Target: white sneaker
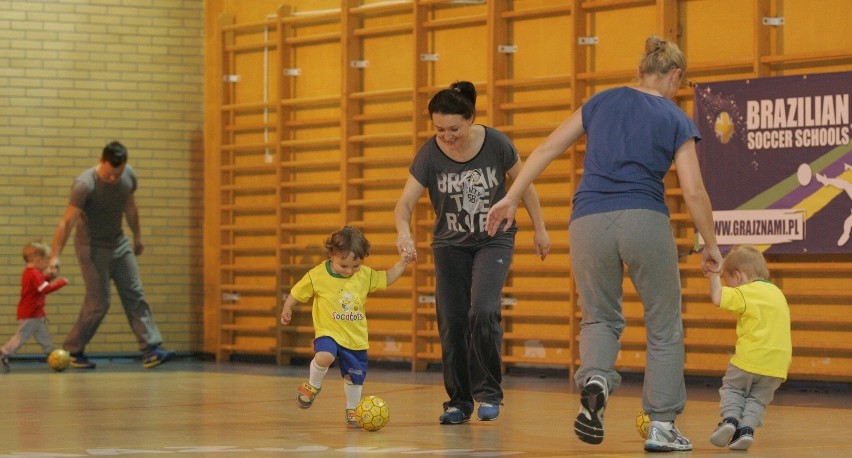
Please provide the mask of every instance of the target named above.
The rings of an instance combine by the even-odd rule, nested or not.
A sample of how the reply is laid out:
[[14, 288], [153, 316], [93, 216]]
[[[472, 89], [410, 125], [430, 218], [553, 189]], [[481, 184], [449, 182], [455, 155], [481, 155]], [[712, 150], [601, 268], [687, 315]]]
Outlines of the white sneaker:
[[676, 427], [672, 423], [671, 427], [667, 427], [663, 422], [656, 421], [652, 421], [648, 428], [648, 433], [644, 447], [645, 451], [654, 452], [681, 451], [687, 451], [692, 450], [692, 445], [689, 439], [682, 435]]
[[732, 417], [727, 417], [722, 420], [710, 437], [710, 442], [717, 447], [727, 447], [730, 443], [739, 425], [738, 420]]
[[728, 447], [733, 450], [747, 450], [753, 442], [754, 438], [754, 432], [753, 428], [746, 426], [740, 426], [736, 431]]
[[604, 413], [609, 393], [608, 384], [605, 378], [599, 375], [594, 375], [588, 379], [581, 392], [581, 408], [575, 421], [575, 433], [580, 440], [590, 444], [600, 444], [603, 440], [604, 435], [603, 424]]

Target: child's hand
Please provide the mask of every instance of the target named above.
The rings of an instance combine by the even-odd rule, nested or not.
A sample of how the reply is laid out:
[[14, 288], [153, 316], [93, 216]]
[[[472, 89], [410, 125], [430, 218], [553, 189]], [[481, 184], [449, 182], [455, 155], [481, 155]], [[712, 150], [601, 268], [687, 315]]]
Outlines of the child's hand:
[[58, 264], [56, 265], [49, 265], [45, 269], [43, 273], [46, 279], [49, 281], [56, 279], [59, 273], [59, 268]]
[[397, 238], [397, 247], [402, 259], [406, 262], [406, 264], [417, 260], [417, 255], [416, 246], [413, 239], [408, 233]]
[[412, 252], [405, 251], [401, 253], [400, 260], [405, 266], [409, 263], [416, 261], [417, 257], [417, 255], [416, 251], [412, 253]]
[[286, 306], [282, 308], [282, 309], [280, 321], [282, 325], [287, 325], [291, 322], [292, 318], [292, 308], [287, 306]]
[[704, 247], [701, 251], [702, 262], [701, 260], [702, 272], [706, 276], [711, 273], [720, 273], [724, 259], [721, 254], [718, 247], [711, 249]]
[[404, 250], [401, 254], [401, 260], [407, 264], [413, 262], [417, 260], [417, 252], [415, 251], [410, 251]]

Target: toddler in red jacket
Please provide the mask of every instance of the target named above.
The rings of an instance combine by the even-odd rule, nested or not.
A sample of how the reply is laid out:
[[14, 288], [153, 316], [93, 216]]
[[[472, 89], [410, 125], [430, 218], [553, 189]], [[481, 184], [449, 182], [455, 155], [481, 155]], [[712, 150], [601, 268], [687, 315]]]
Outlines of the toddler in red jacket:
[[67, 284], [67, 280], [63, 278], [56, 279], [57, 270], [48, 267], [50, 247], [40, 241], [36, 240], [26, 244], [23, 249], [23, 257], [26, 263], [22, 276], [21, 296], [17, 309], [17, 317], [19, 324], [17, 332], [0, 350], [0, 362], [6, 372], [10, 370], [8, 362], [9, 356], [15, 353], [32, 335], [48, 355], [54, 348], [53, 341], [46, 324], [45, 309], [45, 303], [46, 295], [61, 288]]

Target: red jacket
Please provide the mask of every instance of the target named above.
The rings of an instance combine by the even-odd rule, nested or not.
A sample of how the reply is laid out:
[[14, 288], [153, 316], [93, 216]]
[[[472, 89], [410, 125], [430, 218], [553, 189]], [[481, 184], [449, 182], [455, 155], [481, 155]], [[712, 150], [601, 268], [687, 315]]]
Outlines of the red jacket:
[[46, 295], [61, 288], [67, 284], [67, 279], [63, 278], [56, 279], [52, 282], [47, 281], [41, 270], [33, 267], [27, 267], [23, 272], [22, 277], [21, 298], [18, 305], [17, 314], [17, 319], [39, 318], [45, 316], [45, 301]]

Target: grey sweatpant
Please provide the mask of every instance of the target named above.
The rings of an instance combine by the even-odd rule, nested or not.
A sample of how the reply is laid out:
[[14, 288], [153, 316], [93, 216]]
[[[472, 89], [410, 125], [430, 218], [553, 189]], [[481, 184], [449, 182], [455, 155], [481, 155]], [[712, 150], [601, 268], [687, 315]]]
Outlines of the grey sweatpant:
[[620, 385], [621, 377], [615, 369], [615, 361], [620, 350], [620, 338], [625, 326], [622, 306], [624, 265], [643, 303], [647, 343], [647, 351], [643, 393], [643, 408], [654, 421], [671, 421], [684, 410], [686, 397], [684, 378], [684, 340], [681, 316], [681, 287], [676, 246], [668, 216], [651, 210], [632, 209], [583, 216], [573, 221], [569, 226], [572, 268], [576, 281], [582, 315], [580, 345], [581, 364], [575, 375], [575, 383], [581, 388], [592, 375], [601, 375], [607, 380], [611, 392]]
[[127, 237], [123, 235], [113, 248], [99, 247], [79, 243], [75, 245], [77, 256], [86, 290], [84, 301], [78, 317], [63, 344], [63, 348], [73, 354], [84, 352], [86, 346], [96, 333], [110, 306], [110, 280], [114, 281], [128, 321], [136, 337], [140, 350], [144, 352], [162, 343], [161, 333], [154, 321], [150, 306], [145, 299], [135, 254]]
[[726, 374], [723, 378], [723, 385], [719, 390], [721, 399], [720, 406], [720, 414], [722, 418], [732, 417], [739, 420], [741, 426], [748, 426], [754, 429], [762, 425], [762, 420], [767, 406], [772, 400], [776, 391], [784, 380], [780, 378], [756, 374], [742, 370], [729, 363]]
[[16, 333], [0, 350], [6, 355], [13, 355], [28, 339], [32, 335], [42, 347], [43, 351], [48, 354], [53, 351], [54, 347], [52, 338], [47, 326], [45, 317], [29, 318], [19, 320], [19, 326]]

